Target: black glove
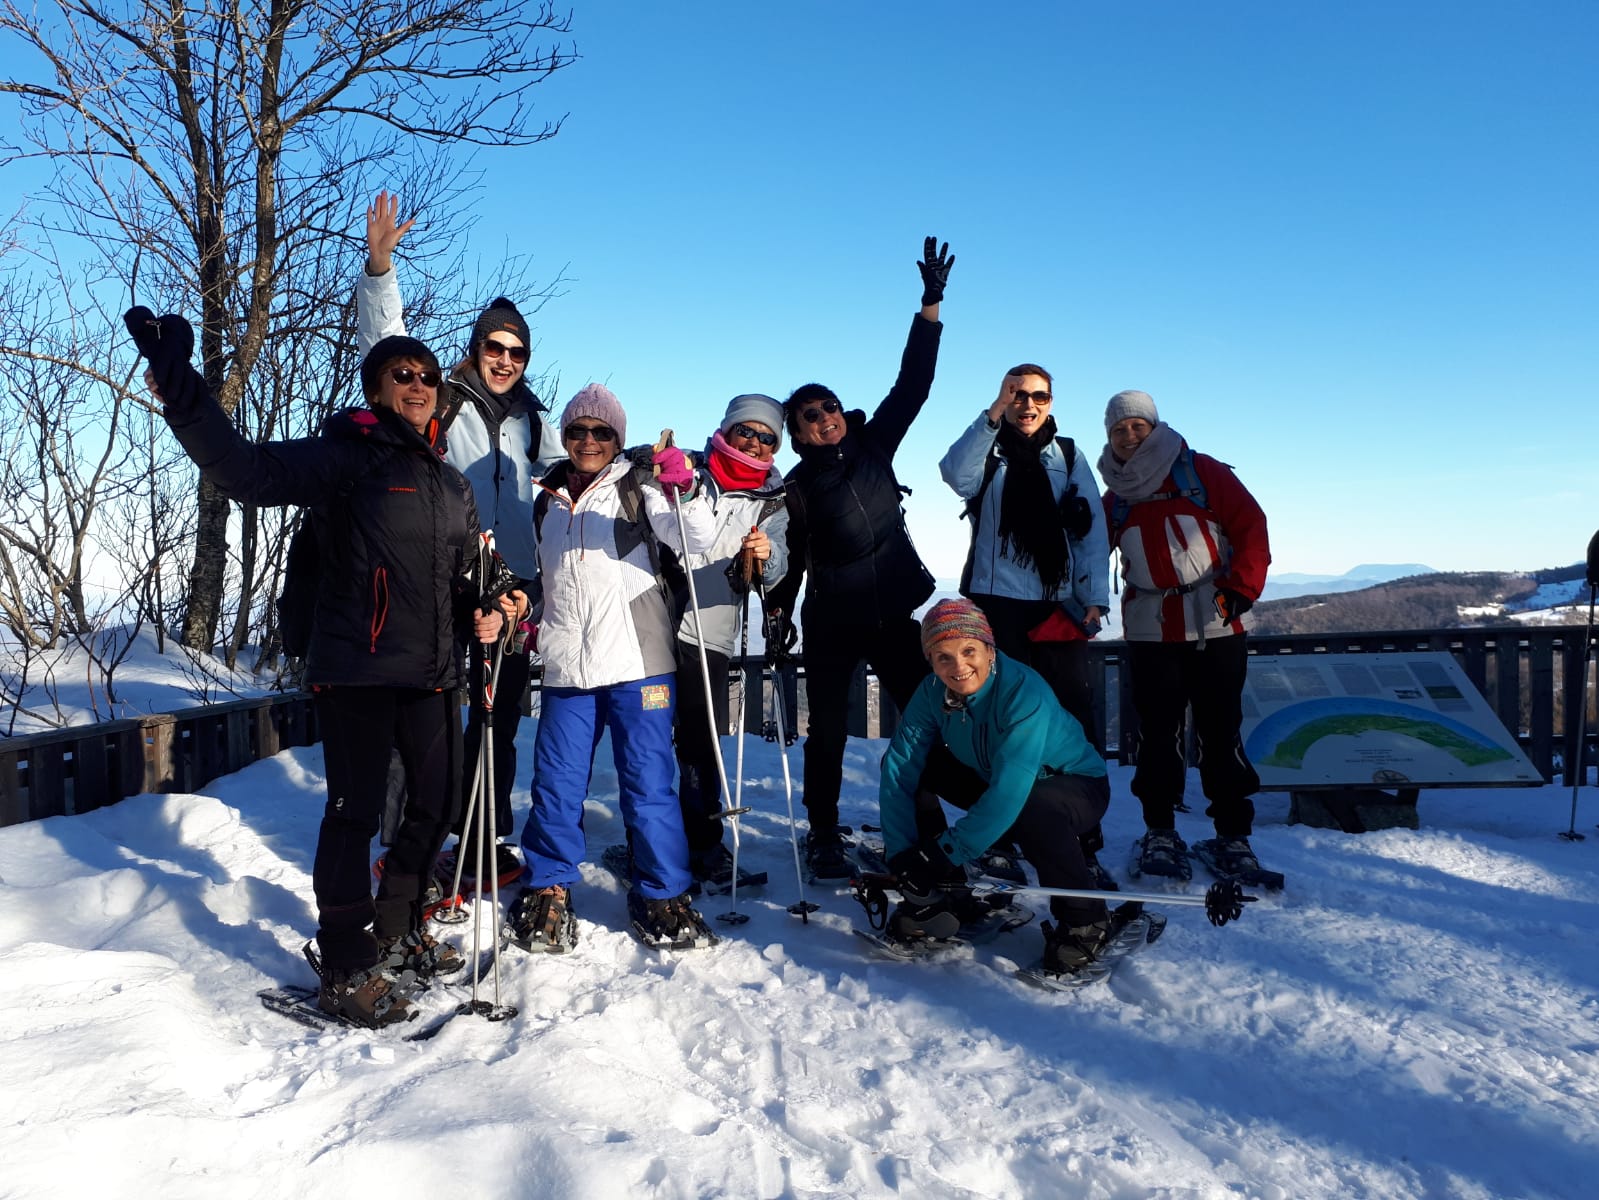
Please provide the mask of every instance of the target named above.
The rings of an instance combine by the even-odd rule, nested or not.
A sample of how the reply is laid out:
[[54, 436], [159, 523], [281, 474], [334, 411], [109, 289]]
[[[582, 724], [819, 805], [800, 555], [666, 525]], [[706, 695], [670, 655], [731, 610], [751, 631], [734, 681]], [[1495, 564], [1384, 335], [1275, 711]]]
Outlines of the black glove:
[[943, 297], [949, 274], [955, 260], [954, 256], [949, 254], [947, 241], [940, 250], [936, 237], [929, 236], [925, 239], [923, 260], [917, 264], [924, 284], [922, 306], [939, 304]]
[[966, 874], [962, 869], [954, 865], [934, 838], [925, 838], [917, 845], [895, 855], [888, 864], [897, 881], [902, 895], [913, 904], [926, 905], [943, 898], [950, 887], [966, 885]]
[[1225, 622], [1230, 622], [1246, 613], [1252, 608], [1254, 601], [1236, 590], [1224, 587], [1217, 589], [1214, 602], [1218, 616]]
[[793, 660], [792, 650], [798, 640], [798, 631], [793, 623], [781, 609], [773, 609], [766, 614], [764, 632], [768, 664], [778, 666]]
[[173, 411], [194, 407], [206, 393], [204, 380], [190, 363], [194, 346], [194, 336], [191, 324], [179, 314], [168, 314], [158, 318], [145, 306], [134, 306], [125, 313], [124, 321], [140, 353], [148, 362], [155, 386], [164, 406]]

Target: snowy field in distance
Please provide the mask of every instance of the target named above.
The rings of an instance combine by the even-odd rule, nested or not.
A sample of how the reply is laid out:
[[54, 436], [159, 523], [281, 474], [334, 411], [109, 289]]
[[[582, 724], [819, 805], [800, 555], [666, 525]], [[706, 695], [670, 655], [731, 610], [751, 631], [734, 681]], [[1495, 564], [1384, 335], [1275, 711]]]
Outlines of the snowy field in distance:
[[[845, 892], [810, 892], [824, 907], [805, 926], [784, 910], [796, 895], [777, 747], [749, 739], [745, 865], [771, 872], [771, 885], [739, 900], [751, 918], [715, 949], [655, 956], [623, 933], [624, 896], [608, 875], [592, 869], [575, 896], [583, 941], [564, 958], [505, 953], [503, 991], [521, 1014], [504, 1025], [460, 1016], [428, 1043], [354, 1030], [318, 1036], [260, 1008], [253, 993], [272, 982], [310, 979], [298, 951], [313, 929], [309, 871], [322, 797], [320, 748], [296, 749], [208, 785], [203, 796], [138, 796], [110, 809], [0, 830], [1, 1194], [7, 1197], [345, 1197], [368, 1194], [495, 1197], [966, 1197], [1561, 1198], [1590, 1195], [1599, 1171], [1599, 796], [1582, 789], [1579, 844], [1564, 843], [1569, 789], [1424, 792], [1421, 829], [1353, 836], [1285, 824], [1286, 799], [1264, 795], [1255, 846], [1290, 886], [1218, 931], [1194, 908], [1171, 907], [1167, 936], [1104, 986], [1069, 995], [1036, 992], [1007, 974], [1038, 953], [1036, 923], [950, 965], [874, 961], [850, 931], [862, 913]], [[875, 822], [876, 742], [850, 742], [843, 818]], [[1114, 767], [1107, 862], [1126, 884], [1122, 851], [1141, 829], [1127, 771]], [[586, 813], [591, 853], [622, 836], [606, 743]], [[532, 721], [519, 738], [518, 820], [525, 808]], [[444, 1012], [465, 990], [450, 986], [423, 997], [424, 1013]], [[1189, 840], [1208, 834], [1199, 813], [1178, 817]], [[728, 910], [725, 896], [702, 903], [708, 917]]]

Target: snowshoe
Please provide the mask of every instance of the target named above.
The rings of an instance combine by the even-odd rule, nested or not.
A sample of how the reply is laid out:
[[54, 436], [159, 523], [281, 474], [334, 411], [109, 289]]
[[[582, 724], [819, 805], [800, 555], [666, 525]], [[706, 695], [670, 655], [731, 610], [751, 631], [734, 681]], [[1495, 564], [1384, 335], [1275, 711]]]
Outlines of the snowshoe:
[[[510, 846], [502, 844], [497, 847], [495, 866], [498, 888], [507, 889], [518, 881], [523, 869], [521, 861]], [[457, 860], [457, 850], [441, 853], [435, 863], [434, 876], [443, 889], [448, 890], [454, 883]], [[471, 872], [476, 863], [468, 859], [461, 878], [460, 894], [465, 898], [470, 898], [479, 891], [479, 882]], [[486, 886], [481, 889], [487, 893]]]
[[[695, 882], [690, 889], [690, 894], [722, 895], [731, 891], [734, 872], [732, 852], [719, 843], [710, 850], [691, 855], [690, 870]], [[740, 890], [764, 885], [769, 881], [767, 872], [750, 872], [741, 867], [738, 871], [738, 886]]]
[[1215, 878], [1266, 888], [1271, 891], [1281, 891], [1285, 885], [1284, 874], [1262, 868], [1246, 837], [1208, 839], [1196, 842], [1192, 848], [1193, 854]]
[[974, 944], [984, 944], [1031, 922], [1036, 914], [1030, 909], [1015, 902], [1013, 898], [1001, 893], [979, 896], [962, 889], [954, 889], [949, 894], [949, 904], [960, 920], [959, 939]]
[[[1078, 946], [1061, 952], [1065, 938], [1047, 922], [1042, 925], [1045, 937], [1045, 956], [1031, 966], [1015, 971], [1017, 978], [1035, 987], [1053, 991], [1072, 991], [1108, 980], [1126, 958], [1158, 940], [1166, 927], [1166, 917], [1162, 914], [1146, 911], [1138, 902], [1127, 902], [1109, 912], [1104, 935], [1094, 948], [1090, 961], [1074, 969], [1065, 970], [1066, 960], [1078, 957]], [[1077, 931], [1066, 931], [1069, 936]]]
[[1186, 881], [1192, 878], [1192, 866], [1188, 857], [1188, 848], [1174, 829], [1152, 829], [1134, 844], [1134, 851], [1129, 866], [1132, 877], [1155, 876]]
[[993, 848], [977, 858], [977, 864], [982, 874], [1022, 886], [1027, 886], [1028, 880], [1017, 855], [997, 848]]
[[408, 974], [424, 983], [436, 977], [444, 977], [457, 973], [466, 967], [466, 959], [455, 947], [439, 941], [420, 929], [403, 936], [380, 943], [380, 966], [402, 979]]
[[844, 883], [852, 878], [855, 868], [851, 861], [844, 838], [837, 830], [822, 832], [812, 830], [806, 837], [804, 850], [807, 870], [811, 882], [825, 885]]
[[648, 948], [681, 950], [716, 945], [719, 940], [699, 912], [695, 910], [687, 893], [674, 898], [648, 899], [635, 890], [628, 893], [628, 911], [630, 927], [636, 938]]
[[504, 936], [529, 953], [566, 953], [578, 943], [578, 932], [569, 889], [560, 885], [551, 885], [541, 889], [524, 887], [512, 903], [508, 913]]
[[345, 1024], [375, 1029], [413, 1020], [417, 1015], [403, 980], [380, 962], [366, 969], [346, 970], [326, 967], [312, 942], [307, 943], [301, 951], [318, 978], [317, 1005], [320, 1012]]

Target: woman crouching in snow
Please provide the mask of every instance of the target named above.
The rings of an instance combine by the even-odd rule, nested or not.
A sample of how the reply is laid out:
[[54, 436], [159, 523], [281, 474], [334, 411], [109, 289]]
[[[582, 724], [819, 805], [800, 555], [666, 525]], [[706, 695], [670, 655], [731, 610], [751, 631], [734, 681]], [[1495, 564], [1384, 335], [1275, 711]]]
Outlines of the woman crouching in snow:
[[712, 937], [689, 899], [688, 847], [673, 786], [674, 633], [657, 566], [661, 544], [683, 554], [679, 515], [690, 555], [708, 551], [714, 539], [713, 515], [703, 497], [687, 498], [694, 478], [684, 451], [665, 447], [654, 454], [654, 476], [621, 454], [627, 429], [624, 409], [611, 390], [592, 382], [578, 392], [564, 408], [559, 426], [568, 457], [544, 476], [534, 508], [542, 586], [537, 645], [544, 662], [530, 814], [520, 840], [526, 856], [522, 890], [511, 904], [508, 919], [514, 941], [528, 951], [562, 952], [577, 942], [571, 894], [586, 855], [582, 818], [596, 746], [605, 728], [611, 735], [621, 810], [633, 854], [628, 909], [636, 933], [648, 943], [684, 943]]
[[[885, 852], [905, 898], [890, 917], [888, 935], [903, 940], [955, 936], [972, 905], [963, 868], [1000, 840], [1013, 840], [1037, 869], [1040, 886], [1077, 889], [1095, 888], [1078, 837], [1098, 824], [1108, 807], [1109, 785], [1103, 759], [1086, 738], [1079, 723], [1062, 709], [1048, 683], [1029, 667], [996, 652], [994, 634], [981, 610], [968, 599], [951, 599], [935, 604], [922, 621], [922, 645], [934, 672], [917, 689], [883, 760], [879, 794]], [[1050, 902], [1056, 925], [1044, 922], [1044, 971], [1071, 974], [1093, 963], [1113, 933], [1103, 900], [1055, 897]], [[920, 788], [927, 759], [941, 745], [971, 772], [936, 771], [938, 793]], [[939, 799], [967, 811], [953, 827], [948, 826]]]

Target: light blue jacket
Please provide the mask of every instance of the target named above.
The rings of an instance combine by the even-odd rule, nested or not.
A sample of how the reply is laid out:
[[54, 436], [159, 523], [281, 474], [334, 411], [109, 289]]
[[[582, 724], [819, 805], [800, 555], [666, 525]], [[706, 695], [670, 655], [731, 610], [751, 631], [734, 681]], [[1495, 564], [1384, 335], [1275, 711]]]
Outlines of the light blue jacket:
[[[1073, 482], [1090, 507], [1094, 522], [1084, 539], [1068, 539], [1069, 562], [1068, 573], [1072, 597], [1082, 609], [1094, 606], [1109, 610], [1109, 551], [1106, 521], [1096, 480], [1083, 448], [1079, 446], [1070, 473], [1058, 443], [1052, 440], [1039, 456], [1049, 475], [1056, 502]], [[982, 502], [971, 553], [972, 570], [968, 594], [1000, 596], [1022, 600], [1064, 599], [1059, 593], [1046, 595], [1035, 566], [1019, 566], [1002, 551], [998, 529], [1007, 466], [1002, 456]], [[986, 461], [995, 450], [998, 427], [989, 423], [986, 409], [951, 447], [939, 464], [942, 478], [962, 499], [969, 500], [981, 489]]]
[[1085, 737], [1079, 723], [1062, 709], [1048, 683], [1030, 667], [997, 653], [994, 669], [977, 693], [955, 708], [945, 708], [946, 688], [936, 676], [928, 676], [917, 689], [883, 759], [880, 781], [880, 816], [888, 858], [917, 843], [914, 798], [923, 769], [933, 748], [942, 741], [959, 761], [973, 768], [989, 786], [977, 803], [938, 840], [951, 861], [959, 866], [980, 857], [1014, 824], [1037, 780], [1051, 775], [1072, 774], [1101, 778], [1107, 774], [1103, 759]]

